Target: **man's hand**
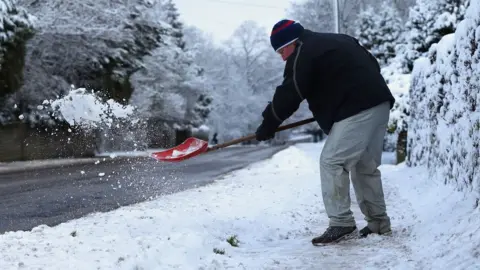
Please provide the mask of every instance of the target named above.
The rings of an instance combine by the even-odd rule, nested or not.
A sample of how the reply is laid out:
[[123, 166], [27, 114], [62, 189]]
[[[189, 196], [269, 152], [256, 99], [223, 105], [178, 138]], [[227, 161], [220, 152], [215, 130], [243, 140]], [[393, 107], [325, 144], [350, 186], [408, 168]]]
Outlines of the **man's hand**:
[[256, 140], [259, 141], [265, 141], [274, 138], [276, 129], [274, 129], [267, 127], [263, 122], [257, 129], [255, 135], [256, 133]]

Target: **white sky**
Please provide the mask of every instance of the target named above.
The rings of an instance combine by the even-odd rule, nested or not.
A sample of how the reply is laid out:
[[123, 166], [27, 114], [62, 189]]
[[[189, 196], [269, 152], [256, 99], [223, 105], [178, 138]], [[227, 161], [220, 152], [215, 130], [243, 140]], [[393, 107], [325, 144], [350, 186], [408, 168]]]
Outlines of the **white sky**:
[[289, 7], [289, 3], [296, 0], [174, 0], [180, 13], [181, 20], [188, 25], [194, 25], [208, 33], [212, 34], [216, 42], [227, 39], [240, 24], [246, 20], [254, 20], [266, 28], [267, 34], [275, 23], [286, 16], [285, 10]]

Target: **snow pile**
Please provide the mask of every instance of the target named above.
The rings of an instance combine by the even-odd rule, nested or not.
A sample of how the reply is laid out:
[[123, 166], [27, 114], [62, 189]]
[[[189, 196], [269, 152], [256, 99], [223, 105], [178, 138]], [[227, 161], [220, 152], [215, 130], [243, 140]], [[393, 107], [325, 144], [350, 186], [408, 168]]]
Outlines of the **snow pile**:
[[132, 117], [134, 111], [134, 107], [129, 105], [124, 106], [116, 102], [112, 99], [103, 102], [93, 91], [89, 92], [84, 88], [72, 88], [68, 94], [63, 97], [56, 100], [45, 100], [43, 103], [44, 106], [50, 105], [54, 111], [58, 111], [61, 117], [72, 126], [80, 126], [85, 128], [94, 127], [98, 127], [99, 124], [105, 124], [109, 126], [113, 123], [115, 119]]
[[[113, 269], [117, 270], [146, 269], [320, 269], [392, 269], [474, 269], [480, 267], [479, 252], [480, 237], [478, 221], [480, 212], [473, 209], [472, 198], [459, 199], [464, 195], [431, 181], [422, 167], [410, 168], [403, 166], [385, 165], [381, 167], [388, 210], [392, 220], [394, 235], [390, 237], [375, 236], [323, 247], [313, 247], [310, 242], [311, 238], [320, 234], [329, 225], [322, 203], [318, 161], [322, 144], [301, 144], [282, 151], [269, 160], [230, 174], [211, 185], [162, 197], [152, 201], [118, 209], [107, 213], [98, 213], [53, 227], [39, 226], [28, 232], [9, 232], [0, 236], [0, 270], [23, 269]], [[352, 209], [360, 228], [365, 225], [352, 191]]]
[[409, 152], [409, 164], [414, 165], [426, 164], [430, 169], [431, 176], [438, 175], [441, 182], [453, 182], [458, 189], [474, 192], [480, 196], [480, 108], [480, 93], [480, 78], [478, 72], [480, 68], [478, 61], [480, 51], [478, 47], [478, 33], [480, 29], [480, 1], [472, 1], [463, 21], [459, 23], [456, 32], [443, 37], [439, 43], [431, 47], [427, 57], [418, 59], [415, 63], [413, 74], [410, 109], [411, 113], [408, 144]]
[[[396, 167], [384, 167], [382, 171], [386, 179], [386, 189], [390, 196], [387, 195], [387, 202], [391, 212], [395, 213], [392, 217], [393, 226], [397, 227], [397, 233], [404, 235], [397, 238], [409, 252], [414, 267], [407, 267], [397, 266], [390, 269], [480, 269], [480, 226], [478, 222], [480, 218], [480, 211], [475, 196], [469, 195], [453, 190], [451, 186], [446, 186], [440, 181], [432, 181], [427, 169], [423, 166], [408, 168], [403, 164]], [[399, 196], [398, 199], [391, 196]]]

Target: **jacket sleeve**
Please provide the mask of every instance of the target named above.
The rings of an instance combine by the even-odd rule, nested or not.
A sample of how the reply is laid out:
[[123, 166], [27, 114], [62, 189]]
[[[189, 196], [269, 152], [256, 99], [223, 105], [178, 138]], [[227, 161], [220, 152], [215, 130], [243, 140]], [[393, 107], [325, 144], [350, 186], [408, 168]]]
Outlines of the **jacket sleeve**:
[[287, 61], [284, 72], [284, 78], [281, 85], [277, 86], [272, 100], [265, 109], [262, 114], [265, 124], [272, 127], [277, 127], [284, 121], [290, 117], [299, 107], [309, 90], [311, 77], [311, 61], [309, 57], [305, 55], [302, 49], [303, 44], [300, 43], [292, 56]]

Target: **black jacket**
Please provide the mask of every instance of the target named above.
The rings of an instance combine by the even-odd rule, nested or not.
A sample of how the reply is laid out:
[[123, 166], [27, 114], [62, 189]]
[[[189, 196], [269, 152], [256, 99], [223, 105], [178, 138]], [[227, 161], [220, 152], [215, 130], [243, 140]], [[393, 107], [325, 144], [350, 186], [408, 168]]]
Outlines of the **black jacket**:
[[335, 123], [386, 101], [390, 101], [392, 108], [395, 100], [380, 72], [378, 61], [352, 37], [344, 34], [324, 33], [318, 33], [304, 29], [303, 34], [299, 37], [295, 51], [286, 61], [283, 83], [276, 88], [272, 102], [268, 104], [262, 114], [264, 118], [263, 124], [271, 129], [277, 127], [297, 110], [301, 102], [306, 99], [314, 117], [324, 132], [328, 134]]

